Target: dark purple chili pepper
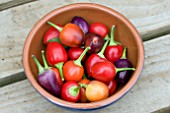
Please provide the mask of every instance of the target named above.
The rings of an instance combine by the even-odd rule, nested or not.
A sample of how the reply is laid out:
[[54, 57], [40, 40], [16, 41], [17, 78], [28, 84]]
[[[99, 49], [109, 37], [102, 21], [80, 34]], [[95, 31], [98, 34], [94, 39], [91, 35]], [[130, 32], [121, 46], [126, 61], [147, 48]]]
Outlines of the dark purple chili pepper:
[[55, 69], [49, 67], [45, 59], [44, 52], [43, 50], [42, 52], [42, 56], [45, 68], [43, 67], [42, 66], [34, 55], [32, 55], [32, 57], [36, 64], [38, 68], [39, 74], [38, 72], [38, 77], [37, 79], [40, 85], [45, 89], [52, 94], [56, 96], [59, 96], [61, 92], [61, 88], [62, 82], [58, 69], [55, 68]]
[[75, 16], [71, 21], [71, 23], [75, 24], [80, 27], [85, 34], [87, 34], [89, 31], [89, 26], [85, 19], [81, 18], [83, 17]]
[[[114, 63], [117, 69], [118, 68], [132, 68], [133, 67], [129, 60], [126, 58], [126, 48], [125, 46], [121, 59], [115, 61]], [[115, 78], [115, 80], [118, 82], [116, 83], [122, 84], [126, 84], [130, 78], [132, 74], [133, 71], [131, 70], [125, 70], [127, 71], [118, 72]]]
[[102, 48], [105, 42], [103, 38], [101, 36], [94, 33], [88, 33], [85, 37], [85, 48], [89, 46], [92, 48], [87, 52], [90, 54], [94, 53], [98, 53]]

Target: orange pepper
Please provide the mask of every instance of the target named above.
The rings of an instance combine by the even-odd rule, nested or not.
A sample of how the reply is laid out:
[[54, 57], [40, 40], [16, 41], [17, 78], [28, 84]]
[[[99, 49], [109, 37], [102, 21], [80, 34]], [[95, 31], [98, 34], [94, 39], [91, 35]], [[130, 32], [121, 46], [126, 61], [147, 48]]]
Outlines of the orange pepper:
[[77, 60], [72, 60], [68, 61], [64, 64], [63, 69], [64, 79], [67, 81], [73, 81], [77, 82], [81, 80], [84, 74], [84, 69], [81, 63], [82, 60], [84, 56], [90, 48], [91, 47], [87, 47], [80, 56]]
[[55, 28], [60, 31], [59, 40], [60, 38], [61, 43], [67, 46], [74, 47], [80, 47], [84, 40], [84, 33], [77, 25], [70, 23], [67, 24], [63, 27], [59, 27], [59, 26], [52, 23], [53, 22], [48, 22], [48, 24], [49, 24]]

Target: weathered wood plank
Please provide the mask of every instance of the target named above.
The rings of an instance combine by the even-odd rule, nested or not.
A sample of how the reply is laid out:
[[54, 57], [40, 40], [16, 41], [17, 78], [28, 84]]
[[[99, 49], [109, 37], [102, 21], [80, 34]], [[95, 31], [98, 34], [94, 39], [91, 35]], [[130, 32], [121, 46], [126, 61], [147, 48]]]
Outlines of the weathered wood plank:
[[[103, 1], [101, 0], [99, 3], [103, 4], [111, 8], [115, 9], [121, 13], [129, 19], [137, 28], [141, 35], [144, 41], [150, 39], [166, 34], [170, 32], [170, 9], [169, 11], [170, 1], [168, 0], [162, 0], [164, 1], [156, 0], [130, 0], [122, 1], [124, 0], [115, 1], [105, 0]], [[92, 0], [92, 1], [97, 3], [96, 0]]]
[[[6, 10], [0, 12], [0, 19], [1, 17], [0, 26], [0, 33], [1, 35], [0, 40], [1, 38], [0, 45], [0, 79], [6, 80], [8, 80], [3, 78], [13, 77], [14, 78], [10, 80], [15, 80], [15, 76], [11, 75], [21, 72], [23, 72], [23, 67], [21, 62], [22, 52], [23, 45], [25, 40], [28, 33], [36, 22], [43, 16], [50, 11], [62, 6], [72, 3], [81, 2], [81, 0], [76, 0], [54, 1], [56, 0], [51, 1], [43, 0], [39, 0], [41, 1], [37, 1], [26, 4]], [[170, 10], [169, 4], [170, 6], [170, 1], [168, 0], [161, 1], [159, 0], [149, 1], [151, 0], [146, 0], [142, 1], [138, 0], [133, 1], [129, 0], [123, 1], [112, 1], [108, 0], [104, 1], [100, 0], [85, 0], [86, 2], [90, 2], [99, 3], [114, 9], [125, 15], [137, 28], [142, 36], [143, 40], [154, 37], [161, 34], [161, 35], [166, 33], [170, 31]], [[22, 76], [19, 77], [23, 78]]]
[[12, 0], [1, 0], [0, 3], [1, 4], [6, 3]]
[[152, 112], [153, 113], [170, 113], [170, 106], [163, 108], [159, 110]]
[[37, 0], [1, 0], [0, 3], [0, 11], [5, 10], [9, 8], [15, 7], [19, 5], [20, 5], [31, 2], [35, 1]]
[[[170, 68], [170, 34], [159, 38], [148, 41], [144, 43], [145, 47], [145, 63], [143, 71], [139, 80], [135, 86], [134, 86], [130, 92], [117, 102], [105, 108], [99, 110], [93, 111], [90, 112], [95, 113], [114, 113], [112, 112], [119, 113], [147, 113], [166, 107], [170, 105], [170, 76], [169, 78]], [[59, 107], [52, 104], [39, 95], [31, 86], [27, 79], [23, 81], [14, 84], [5, 86], [0, 89], [0, 109], [1, 113], [8, 113], [15, 112], [30, 113], [34, 112], [39, 113], [44, 113], [48, 112], [53, 113], [60, 112], [64, 113], [77, 112], [75, 111], [69, 111], [65, 109]]]

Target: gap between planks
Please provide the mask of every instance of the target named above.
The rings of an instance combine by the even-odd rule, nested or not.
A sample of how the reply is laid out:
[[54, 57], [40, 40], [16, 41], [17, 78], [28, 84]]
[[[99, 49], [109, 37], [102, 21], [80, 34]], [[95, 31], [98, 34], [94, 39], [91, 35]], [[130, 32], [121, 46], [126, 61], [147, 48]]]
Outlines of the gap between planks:
[[[0, 79], [0, 87], [2, 87], [13, 83], [18, 82], [22, 80], [25, 80], [26, 78], [25, 72], [23, 71], [21, 72], [19, 72], [15, 74], [10, 75]], [[14, 75], [15, 77], [16, 78], [13, 77]]]
[[165, 31], [161, 33], [153, 35], [148, 38], [141, 39], [144, 41], [142, 42], [144, 42], [152, 40], [156, 38], [164, 36], [170, 34], [170, 31], [166, 30], [168, 31]]
[[170, 113], [170, 106], [167, 107], [163, 108], [162, 108], [159, 110], [152, 112], [153, 113]]
[[36, 1], [38, 0], [11, 0], [13, 1], [8, 1], [0, 4], [0, 11], [1, 11], [14, 7], [24, 4]]

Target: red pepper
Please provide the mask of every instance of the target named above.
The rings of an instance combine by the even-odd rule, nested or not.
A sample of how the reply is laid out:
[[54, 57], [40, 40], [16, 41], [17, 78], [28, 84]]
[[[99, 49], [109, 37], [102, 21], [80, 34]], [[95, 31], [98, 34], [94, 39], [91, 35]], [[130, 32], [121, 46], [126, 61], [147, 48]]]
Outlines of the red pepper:
[[66, 50], [64, 48], [60, 43], [56, 42], [52, 42], [47, 45], [46, 53], [46, 57], [48, 62], [50, 66], [54, 66], [58, 68], [61, 76], [63, 81], [64, 79], [62, 69], [63, 63], [67, 61], [68, 58]]
[[83, 52], [78, 59], [73, 61], [73, 60], [68, 61], [64, 64], [63, 69], [64, 79], [67, 81], [76, 81], [77, 82], [81, 80], [84, 74], [84, 69], [82, 65], [81, 66], [81, 61], [84, 56], [86, 53], [90, 48], [91, 47], [87, 47]]
[[107, 83], [107, 85], [109, 89], [109, 96], [113, 95], [116, 90], [117, 86], [116, 80], [115, 79], [111, 80], [111, 81]]
[[104, 54], [107, 60], [109, 60], [109, 61], [114, 63], [115, 61], [121, 58], [123, 51], [123, 46], [119, 43], [115, 41], [114, 40], [114, 26], [112, 26], [111, 33], [110, 32], [111, 36], [111, 39], [109, 45], [107, 46], [105, 51]]
[[67, 100], [65, 101], [76, 102], [80, 99], [80, 88], [77, 82], [70, 81], [66, 82], [63, 86], [61, 91], [61, 95], [62, 99]]
[[92, 77], [97, 80], [104, 82], [108, 82], [112, 80], [116, 75], [116, 73], [121, 71], [128, 70], [136, 70], [133, 68], [116, 68], [113, 63], [112, 63], [108, 61], [103, 61], [105, 62], [99, 62], [93, 65], [91, 71]]
[[80, 47], [84, 40], [84, 34], [82, 30], [76, 25], [71, 23], [66, 24], [63, 28], [56, 25], [50, 22], [47, 23], [49, 24], [55, 28], [60, 31], [60, 35], [59, 38], [62, 44], [67, 45], [65, 46], [76, 47]]
[[56, 38], [54, 39], [58, 39], [60, 34], [60, 32], [56, 29], [54, 27], [50, 27], [47, 31], [44, 36], [43, 43], [47, 45], [50, 40]]
[[[80, 102], [84, 103], [88, 101], [85, 93], [86, 89], [85, 87], [81, 87], [80, 90]], [[91, 82], [89, 79], [86, 78], [82, 79], [80, 82], [79, 80], [79, 84], [83, 84], [84, 85], [82, 86], [87, 85]]]
[[[77, 47], [73, 47], [69, 49], [68, 52], [68, 56], [70, 60], [77, 60], [84, 50], [81, 48]], [[86, 55], [85, 55], [82, 60], [84, 60]]]
[[88, 77], [91, 77], [91, 69], [94, 64], [98, 62], [102, 62], [106, 60], [104, 55], [103, 54], [109, 41], [109, 40], [108, 38], [104, 45], [102, 49], [98, 54], [94, 54], [90, 55], [86, 61], [86, 62], [85, 66], [87, 71]]
[[95, 33], [99, 35], [103, 38], [105, 38], [106, 37], [108, 33], [108, 29], [106, 25], [105, 25], [101, 23], [97, 22], [90, 25], [90, 33]]

